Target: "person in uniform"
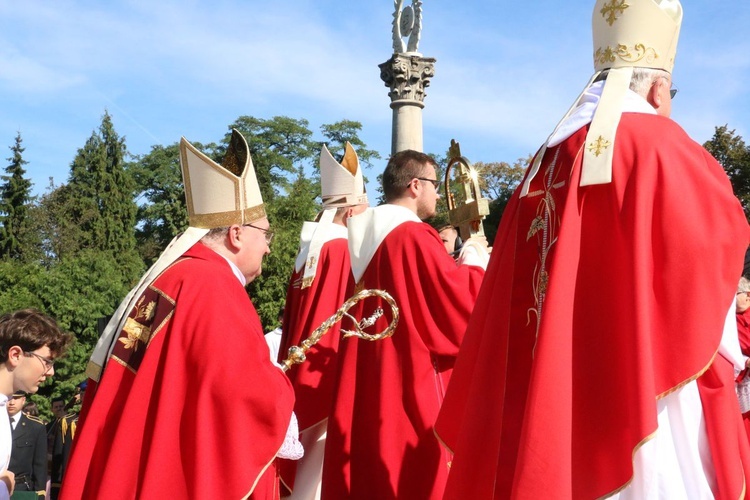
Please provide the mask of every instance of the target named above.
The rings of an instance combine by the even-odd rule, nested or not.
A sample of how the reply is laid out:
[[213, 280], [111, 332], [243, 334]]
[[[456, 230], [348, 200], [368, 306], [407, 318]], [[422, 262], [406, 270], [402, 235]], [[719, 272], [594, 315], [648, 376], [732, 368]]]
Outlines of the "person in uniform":
[[12, 498], [21, 500], [25, 498], [35, 499], [46, 494], [47, 472], [47, 455], [46, 432], [44, 422], [38, 418], [30, 416], [22, 411], [26, 401], [26, 393], [17, 390], [8, 401], [7, 408], [11, 423], [13, 444], [8, 469], [15, 474], [15, 489]]

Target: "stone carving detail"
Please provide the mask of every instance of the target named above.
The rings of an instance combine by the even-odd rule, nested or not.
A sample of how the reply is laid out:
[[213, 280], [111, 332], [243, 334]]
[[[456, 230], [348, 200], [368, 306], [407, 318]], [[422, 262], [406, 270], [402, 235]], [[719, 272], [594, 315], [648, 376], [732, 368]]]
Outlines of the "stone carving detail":
[[[413, 53], [417, 53], [421, 32], [421, 24], [422, 0], [412, 0], [412, 4], [402, 9], [403, 0], [394, 0], [395, 11], [393, 15], [393, 46], [394, 54]], [[408, 36], [408, 41], [405, 45], [403, 38]]]
[[429, 79], [434, 76], [434, 58], [426, 58], [414, 55], [395, 54], [391, 59], [379, 65], [381, 71], [380, 75], [386, 86], [390, 88], [389, 96], [392, 102], [403, 100], [415, 101], [419, 103], [423, 102], [426, 94], [425, 90], [430, 84]]

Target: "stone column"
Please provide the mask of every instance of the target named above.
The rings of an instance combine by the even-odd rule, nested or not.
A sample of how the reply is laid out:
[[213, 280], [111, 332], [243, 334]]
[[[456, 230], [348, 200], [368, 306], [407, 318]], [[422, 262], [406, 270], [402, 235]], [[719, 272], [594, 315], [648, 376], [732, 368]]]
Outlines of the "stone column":
[[387, 61], [379, 65], [381, 78], [390, 89], [391, 107], [393, 111], [391, 154], [407, 149], [423, 152], [422, 108], [424, 108], [425, 89], [429, 86], [429, 79], [434, 76], [434, 58], [426, 58], [416, 53], [395, 54]]

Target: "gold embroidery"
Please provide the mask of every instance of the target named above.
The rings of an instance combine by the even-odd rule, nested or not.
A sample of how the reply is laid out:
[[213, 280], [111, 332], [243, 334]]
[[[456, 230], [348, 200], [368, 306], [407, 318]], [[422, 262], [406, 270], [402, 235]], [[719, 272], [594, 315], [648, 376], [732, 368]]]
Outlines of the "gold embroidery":
[[531, 226], [527, 234], [527, 241], [533, 236], [540, 230], [544, 229], [544, 220], [541, 216], [537, 216], [532, 222]]
[[654, 48], [646, 46], [642, 44], [635, 44], [631, 50], [626, 45], [620, 44], [615, 47], [598, 48], [595, 53], [594, 57], [595, 63], [602, 65], [615, 62], [617, 58], [629, 63], [634, 63], [645, 59], [645, 62], [651, 63], [659, 57]]
[[308, 260], [307, 265], [308, 267], [312, 267], [315, 265], [316, 261], [316, 257], [314, 256], [310, 256]]
[[155, 311], [156, 302], [152, 301], [144, 305], [145, 296], [142, 296], [133, 308], [135, 313], [134, 318], [127, 317], [123, 330], [127, 335], [127, 337], [122, 337], [117, 340], [122, 343], [126, 349], [132, 349], [137, 352], [138, 346], [138, 341], [147, 344], [151, 336], [151, 329], [138, 321], [138, 319], [142, 319], [144, 323], [149, 323], [153, 318]]
[[589, 144], [588, 149], [591, 152], [597, 157], [601, 155], [604, 151], [606, 149], [611, 145], [611, 142], [605, 139], [600, 135], [597, 140]]
[[146, 344], [151, 336], [151, 332], [150, 328], [143, 325], [131, 318], [127, 318], [123, 330], [127, 335], [127, 337], [122, 337], [117, 340], [122, 343], [126, 349], [132, 349], [137, 352], [138, 346], [138, 340]]
[[355, 294], [365, 289], [365, 285], [363, 280], [361, 280], [357, 283], [356, 284], [354, 290]]
[[607, 4], [605, 4], [600, 11], [600, 12], [610, 26], [612, 26], [617, 19], [618, 14], [623, 14], [625, 9], [626, 9], [630, 6], [624, 2], [626, 0], [612, 0]]

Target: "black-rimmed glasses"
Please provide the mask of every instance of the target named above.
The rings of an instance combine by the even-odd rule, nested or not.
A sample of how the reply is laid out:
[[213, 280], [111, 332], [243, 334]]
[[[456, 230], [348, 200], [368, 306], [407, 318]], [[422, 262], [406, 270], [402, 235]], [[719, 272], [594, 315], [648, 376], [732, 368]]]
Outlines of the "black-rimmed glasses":
[[266, 242], [269, 246], [270, 245], [275, 235], [274, 231], [270, 230], [270, 228], [267, 229], [256, 226], [252, 224], [245, 224], [242, 226], [246, 226], [257, 229], [263, 232], [265, 237]]
[[440, 181], [435, 179], [426, 178], [416, 177], [418, 180], [432, 183], [436, 191], [438, 189], [440, 185]]

